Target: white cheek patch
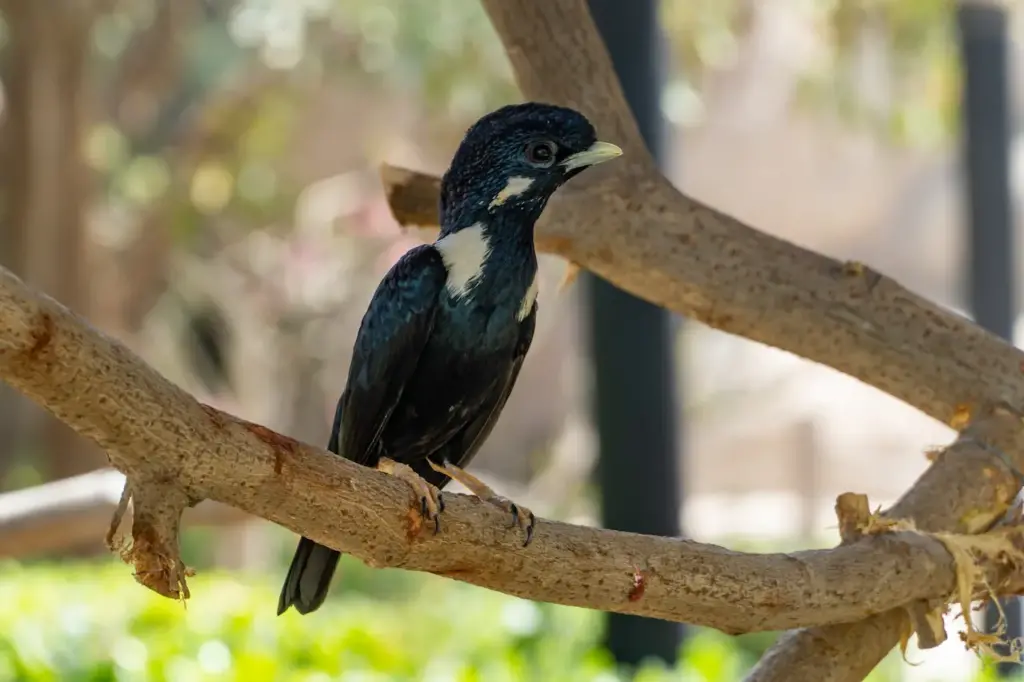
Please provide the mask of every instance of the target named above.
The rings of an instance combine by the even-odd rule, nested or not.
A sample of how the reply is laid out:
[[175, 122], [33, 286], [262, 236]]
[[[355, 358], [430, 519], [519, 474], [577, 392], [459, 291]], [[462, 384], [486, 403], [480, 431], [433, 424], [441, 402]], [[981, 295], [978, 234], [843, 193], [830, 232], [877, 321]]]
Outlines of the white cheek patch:
[[520, 176], [512, 176], [508, 181], [506, 185], [495, 197], [488, 206], [492, 208], [503, 205], [508, 199], [523, 194], [532, 186], [534, 179]]
[[482, 225], [478, 223], [446, 236], [435, 243], [435, 247], [440, 253], [448, 273], [446, 287], [452, 297], [458, 299], [467, 295], [480, 277], [491, 250], [489, 242]]
[[529, 315], [532, 310], [538, 294], [538, 279], [536, 273], [523, 299], [520, 307], [517, 313], [517, 319], [520, 323]]

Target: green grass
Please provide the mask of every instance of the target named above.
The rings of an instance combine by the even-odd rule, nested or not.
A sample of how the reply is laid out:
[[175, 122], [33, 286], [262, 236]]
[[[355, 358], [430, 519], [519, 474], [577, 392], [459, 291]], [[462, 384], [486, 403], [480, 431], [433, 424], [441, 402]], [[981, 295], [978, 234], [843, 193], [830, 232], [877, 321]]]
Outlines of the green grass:
[[[344, 577], [324, 607], [312, 616], [275, 616], [279, 576], [201, 574], [190, 581], [193, 598], [185, 605], [159, 597], [133, 582], [125, 565], [87, 563], [28, 567], [0, 563], [0, 680], [16, 682], [461, 682], [614, 682], [620, 679], [606, 652], [599, 648], [601, 615], [587, 610], [537, 604], [439, 578], [396, 571], [372, 571], [352, 560], [343, 564]], [[712, 631], [700, 631], [691, 641], [677, 670], [648, 666], [636, 673], [635, 682], [730, 682], [738, 680], [772, 639], [768, 634], [733, 639]], [[869, 679], [878, 682], [894, 681], [900, 661], [891, 659]]]

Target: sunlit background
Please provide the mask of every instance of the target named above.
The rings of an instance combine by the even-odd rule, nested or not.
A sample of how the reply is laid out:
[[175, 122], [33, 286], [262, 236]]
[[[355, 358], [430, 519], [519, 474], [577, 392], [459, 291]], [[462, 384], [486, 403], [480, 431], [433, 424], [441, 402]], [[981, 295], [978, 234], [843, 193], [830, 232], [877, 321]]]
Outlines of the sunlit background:
[[[0, 0], [0, 261], [115, 336], [199, 399], [307, 442], [325, 444], [358, 322], [377, 281], [401, 253], [424, 237], [400, 230], [389, 213], [378, 172], [380, 162], [442, 172], [463, 131], [477, 116], [518, 96], [500, 43], [477, 0], [96, 0], [60, 3]], [[0, 490], [0, 630], [0, 681], [238, 681], [613, 682], [621, 678], [601, 642], [601, 613], [539, 605], [428, 575], [372, 569], [345, 557], [328, 604], [313, 616], [274, 616], [277, 593], [297, 538], [274, 525], [208, 504], [191, 514], [183, 539], [184, 560], [198, 570], [187, 607], [145, 591], [100, 543], [121, 481], [110, 471], [44, 486], [102, 468], [104, 455], [13, 392], [0, 385]], [[672, 126], [669, 176], [687, 194], [772, 233], [839, 258], [862, 260], [941, 304], [965, 310], [965, 226], [958, 141], [960, 79], [953, 2], [939, 0], [664, 0], [661, 19], [671, 48], [661, 110]], [[873, 506], [892, 503], [927, 465], [925, 450], [950, 441], [953, 431], [853, 379], [785, 354], [688, 322], [676, 338], [680, 392], [681, 523], [687, 536], [740, 549], [783, 551], [836, 543], [833, 501], [843, 490], [868, 493]], [[546, 517], [599, 524], [590, 387], [581, 286], [557, 293], [565, 263], [543, 256], [542, 303], [534, 346], [504, 416], [472, 468], [494, 487]], [[640, 682], [737, 680], [775, 638], [773, 633], [734, 638], [692, 629], [675, 669], [652, 662], [634, 678]], [[951, 640], [936, 650], [891, 655], [871, 681], [982, 680], [979, 661], [954, 635], [963, 624], [950, 619]], [[1010, 65], [1024, 56], [1015, 42]]]

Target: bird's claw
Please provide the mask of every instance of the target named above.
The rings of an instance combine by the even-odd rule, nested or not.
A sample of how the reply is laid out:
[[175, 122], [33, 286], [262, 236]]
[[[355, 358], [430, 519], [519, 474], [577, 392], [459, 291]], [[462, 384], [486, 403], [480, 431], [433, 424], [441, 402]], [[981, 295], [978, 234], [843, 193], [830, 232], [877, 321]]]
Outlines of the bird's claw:
[[433, 532], [435, 535], [439, 533], [441, 528], [440, 516], [444, 509], [444, 505], [440, 491], [421, 479], [422, 486], [410, 483], [417, 492], [421, 493], [420, 502], [420, 514], [423, 519], [427, 521], [432, 521], [434, 527]]
[[532, 540], [536, 523], [536, 518], [534, 514], [530, 509], [521, 506], [505, 498], [499, 496], [495, 496], [487, 500], [492, 504], [509, 512], [512, 517], [512, 522], [509, 526], [513, 528], [517, 527], [523, 530], [525, 534], [524, 547], [530, 544]]
[[440, 516], [445, 507], [442, 495], [439, 489], [426, 481], [406, 465], [387, 458], [381, 458], [377, 468], [406, 482], [412, 489], [419, 500], [419, 513], [424, 520], [433, 522], [435, 535], [440, 532], [441, 527]]
[[503, 510], [512, 515], [512, 523], [510, 527], [519, 527], [525, 532], [524, 548], [532, 541], [537, 519], [532, 511], [496, 494], [492, 489], [476, 477], [457, 466], [446, 463], [441, 465], [427, 459], [428, 465], [434, 470], [462, 483], [478, 498]]
[[438, 534], [441, 528], [440, 519], [440, 514], [444, 512], [445, 507], [443, 497], [441, 492], [437, 490], [436, 498], [433, 500], [428, 496], [421, 497], [421, 508], [420, 512], [422, 517], [427, 520], [433, 520], [434, 524], [434, 535]]

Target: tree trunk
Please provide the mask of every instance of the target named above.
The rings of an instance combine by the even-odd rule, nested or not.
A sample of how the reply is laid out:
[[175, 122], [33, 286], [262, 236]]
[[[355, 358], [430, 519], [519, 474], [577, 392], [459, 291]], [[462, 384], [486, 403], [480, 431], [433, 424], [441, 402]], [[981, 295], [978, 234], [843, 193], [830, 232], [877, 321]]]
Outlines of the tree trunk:
[[[84, 79], [91, 19], [86, 10], [53, 12], [47, 3], [9, 2], [3, 7], [10, 34], [3, 147], [6, 161], [3, 181], [4, 207], [11, 234], [3, 234], [4, 257], [25, 280], [82, 314], [88, 314], [88, 279], [83, 272], [87, 246], [84, 229], [88, 174], [80, 153], [86, 109]], [[11, 437], [13, 453], [38, 451], [46, 463], [43, 476], [53, 480], [92, 470], [107, 464], [102, 453], [73, 433], [69, 428], [32, 404], [18, 400], [21, 404], [9, 413], [15, 416], [0, 422], [0, 432]]]

